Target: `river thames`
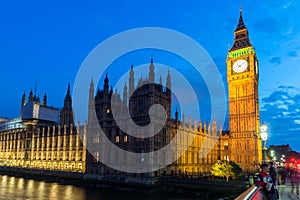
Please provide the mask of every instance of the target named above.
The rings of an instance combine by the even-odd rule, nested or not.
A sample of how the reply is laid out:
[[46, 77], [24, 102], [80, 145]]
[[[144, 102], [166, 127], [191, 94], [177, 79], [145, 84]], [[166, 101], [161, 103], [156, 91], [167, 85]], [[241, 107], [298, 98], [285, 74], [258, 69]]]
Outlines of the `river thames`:
[[168, 194], [154, 194], [156, 195], [146, 194], [125, 192], [115, 191], [105, 191], [95, 188], [91, 188], [81, 187], [70, 185], [64, 185], [56, 183], [50, 182], [40, 181], [29, 179], [20, 178], [4, 175], [0, 175], [0, 200], [13, 200], [18, 199], [41, 200], [47, 199], [70, 200], [121, 200], [136, 200], [140, 199], [145, 200], [188, 200], [193, 199], [192, 197], [180, 196]]

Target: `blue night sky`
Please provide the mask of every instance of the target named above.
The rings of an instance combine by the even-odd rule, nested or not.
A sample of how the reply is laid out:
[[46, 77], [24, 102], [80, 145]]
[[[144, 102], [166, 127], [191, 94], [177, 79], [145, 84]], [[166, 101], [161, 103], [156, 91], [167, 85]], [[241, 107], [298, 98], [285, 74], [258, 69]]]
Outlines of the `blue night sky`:
[[[30, 89], [34, 89], [35, 82], [37, 78], [37, 93], [41, 98], [46, 91], [48, 98], [48, 104], [59, 108], [63, 107], [63, 101], [69, 81], [73, 85], [78, 70], [81, 64], [90, 51], [102, 41], [113, 35], [129, 29], [141, 27], [161, 27], [173, 29], [189, 36], [202, 45], [214, 60], [223, 77], [224, 83], [226, 85], [226, 56], [229, 44], [233, 44], [233, 32], [238, 21], [240, 4], [243, 4], [243, 17], [250, 34], [251, 41], [256, 50], [260, 65], [260, 76], [259, 95], [261, 120], [265, 121], [269, 128], [269, 137], [268, 144], [291, 144], [293, 149], [300, 151], [299, 141], [300, 121], [300, 82], [299, 78], [300, 46], [300, 3], [295, 0], [251, 1], [153, 1], [44, 1], [12, 1], [0, 2], [0, 20], [1, 24], [0, 41], [1, 72], [0, 85], [1, 96], [0, 103], [0, 116], [9, 118], [18, 117], [20, 110], [21, 96], [25, 91], [28, 96]], [[140, 64], [149, 62], [151, 56], [161, 63], [168, 60], [155, 51], [147, 51], [138, 58], [129, 57], [122, 66], [130, 68], [131, 63]], [[185, 71], [186, 66], [182, 64], [182, 70]], [[207, 114], [201, 113], [204, 119]], [[114, 75], [109, 74], [113, 79]]]

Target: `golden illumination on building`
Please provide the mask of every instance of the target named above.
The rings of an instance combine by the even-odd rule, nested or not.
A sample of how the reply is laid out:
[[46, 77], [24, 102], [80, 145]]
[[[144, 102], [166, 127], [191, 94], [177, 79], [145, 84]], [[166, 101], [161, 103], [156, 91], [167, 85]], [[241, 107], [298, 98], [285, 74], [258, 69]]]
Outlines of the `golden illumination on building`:
[[229, 160], [233, 160], [238, 164], [246, 171], [252, 171], [258, 168], [262, 158], [261, 144], [259, 130], [259, 118], [258, 95], [258, 60], [254, 49], [250, 42], [248, 35], [248, 31], [243, 21], [242, 14], [242, 10], [240, 10], [240, 16], [238, 25], [234, 33], [235, 38], [234, 43], [227, 55], [227, 70], [229, 113], [229, 120], [230, 136], [228, 145], [229, 151]]
[[[5, 166], [11, 166], [40, 169], [49, 170], [69, 171], [78, 172], [85, 172], [86, 160], [85, 156], [86, 150], [78, 135], [72, 125], [68, 129], [65, 125], [62, 129], [61, 126], [46, 127], [14, 129], [2, 131], [0, 133], [0, 165]], [[87, 129], [85, 125], [83, 129]]]
[[[159, 162], [173, 156], [180, 157], [175, 161], [166, 167], [155, 172], [150, 172], [150, 177], [170, 175], [185, 175], [191, 177], [209, 174], [213, 164], [221, 160], [234, 161], [246, 171], [253, 171], [257, 169], [262, 159], [262, 150], [259, 129], [258, 90], [258, 61], [255, 51], [248, 38], [248, 31], [244, 24], [241, 11], [238, 25], [234, 33], [235, 37], [234, 43], [227, 56], [227, 71], [230, 132], [224, 132], [217, 124], [216, 120], [209, 123], [189, 119], [186, 123], [184, 114], [178, 120], [178, 112], [175, 113], [176, 119], [171, 118], [172, 95], [168, 88], [164, 92], [161, 86], [154, 91], [159, 91], [150, 98], [144, 97], [144, 91], [134, 90], [134, 71], [131, 67], [129, 82], [129, 94], [136, 93], [136, 97], [131, 97], [127, 103], [127, 87], [125, 83], [123, 98], [120, 110], [125, 110], [130, 103], [137, 106], [132, 106], [134, 118], [142, 122], [141, 113], [149, 113], [146, 107], [153, 104], [153, 100], [162, 103], [166, 111], [167, 117], [170, 123], [166, 123], [160, 134], [157, 134], [149, 143], [149, 151], [155, 151], [169, 143], [179, 132], [186, 136], [177, 139], [173, 152], [164, 152], [151, 162]], [[0, 165], [27, 168], [76, 172], [106, 175], [119, 175], [124, 172], [119, 172], [106, 166], [100, 162], [100, 155], [109, 158], [110, 162], [125, 161], [127, 158], [110, 151], [105, 156], [101, 150], [87, 153], [86, 148], [86, 137], [95, 146], [99, 145], [101, 141], [99, 134], [91, 129], [87, 136], [87, 127], [86, 122], [81, 130], [79, 122], [75, 128], [73, 124], [72, 100], [70, 94], [70, 85], [68, 87], [64, 108], [61, 114], [61, 125], [47, 126], [39, 126], [29, 121], [25, 126], [0, 131]], [[88, 123], [103, 123], [104, 130], [111, 142], [120, 147], [133, 152], [138, 151], [144, 153], [145, 142], [144, 138], [134, 138], [121, 131], [113, 120], [108, 99], [115, 94], [109, 91], [108, 78], [106, 74], [104, 91], [98, 91], [98, 102], [96, 122], [89, 119]], [[90, 89], [89, 102], [95, 102], [94, 85], [91, 81]], [[150, 70], [150, 79], [154, 79], [154, 68], [153, 59], [151, 59]], [[191, 144], [183, 155], [178, 155], [181, 149], [185, 148], [188, 144]], [[171, 77], [168, 73], [167, 84], [171, 89]], [[26, 98], [23, 94], [22, 106], [26, 106]], [[83, 135], [83, 140], [81, 141], [79, 134]], [[44, 106], [47, 102], [45, 96]], [[105, 96], [104, 100], [99, 97]]]

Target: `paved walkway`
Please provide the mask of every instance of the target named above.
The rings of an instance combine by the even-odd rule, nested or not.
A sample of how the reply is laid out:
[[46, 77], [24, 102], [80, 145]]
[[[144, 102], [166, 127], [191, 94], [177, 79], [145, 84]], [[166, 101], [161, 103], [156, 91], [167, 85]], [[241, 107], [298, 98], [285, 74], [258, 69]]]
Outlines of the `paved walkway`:
[[287, 181], [285, 185], [281, 185], [277, 186], [277, 188], [279, 192], [280, 200], [291, 200], [300, 199], [300, 196], [291, 195], [291, 191], [292, 187], [290, 182], [288, 178]]

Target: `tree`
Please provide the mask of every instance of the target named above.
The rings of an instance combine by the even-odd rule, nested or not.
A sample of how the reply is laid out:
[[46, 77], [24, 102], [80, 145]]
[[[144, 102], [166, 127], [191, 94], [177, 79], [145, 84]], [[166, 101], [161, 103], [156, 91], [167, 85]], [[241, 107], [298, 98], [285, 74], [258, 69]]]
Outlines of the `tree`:
[[232, 170], [236, 178], [237, 177], [238, 177], [242, 175], [243, 174], [243, 170], [242, 169], [239, 165], [232, 161], [229, 161], [229, 165], [230, 163], [233, 168]]
[[220, 161], [216, 163], [212, 166], [211, 173], [215, 176], [220, 177], [224, 177], [226, 178], [226, 182], [228, 182], [230, 176], [234, 176], [235, 175], [233, 171], [233, 166], [228, 162], [224, 160], [225, 161]]

